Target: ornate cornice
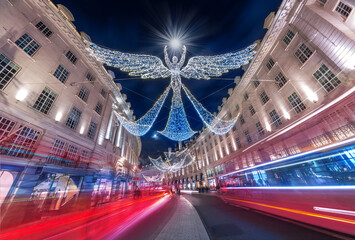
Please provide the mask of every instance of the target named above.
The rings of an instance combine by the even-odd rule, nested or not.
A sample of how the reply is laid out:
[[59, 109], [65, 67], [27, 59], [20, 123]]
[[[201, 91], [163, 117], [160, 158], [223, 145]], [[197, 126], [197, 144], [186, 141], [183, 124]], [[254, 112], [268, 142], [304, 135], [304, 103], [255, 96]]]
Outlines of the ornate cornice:
[[106, 70], [101, 63], [97, 62], [89, 53], [86, 49], [86, 46], [82, 39], [81, 35], [77, 31], [72, 23], [65, 19], [61, 16], [57, 7], [49, 0], [37, 0], [35, 1], [29, 1], [33, 6], [39, 8], [40, 12], [46, 15], [59, 30], [60, 28], [60, 33], [64, 36], [66, 40], [70, 41], [72, 46], [75, 46], [77, 51], [83, 56], [85, 57], [85, 63], [89, 65], [89, 68], [95, 70], [97, 75], [103, 80], [105, 85], [109, 87], [117, 102], [122, 102], [125, 113], [129, 118], [133, 118], [129, 108], [124, 100], [120, 91], [114, 82], [112, 78]]

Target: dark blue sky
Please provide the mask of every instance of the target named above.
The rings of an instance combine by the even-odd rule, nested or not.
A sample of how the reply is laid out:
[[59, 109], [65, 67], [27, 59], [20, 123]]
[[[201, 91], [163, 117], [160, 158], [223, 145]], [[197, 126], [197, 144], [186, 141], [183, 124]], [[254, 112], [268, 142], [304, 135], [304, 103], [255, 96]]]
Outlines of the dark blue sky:
[[[191, 39], [186, 43], [188, 51], [187, 58], [198, 55], [214, 55], [239, 50], [251, 44], [256, 40], [261, 39], [267, 31], [263, 27], [264, 20], [270, 12], [276, 11], [282, 0], [222, 0], [218, 1], [198, 0], [163, 1], [159, 0], [130, 0], [126, 1], [102, 0], [57, 0], [53, 2], [63, 4], [73, 13], [75, 19], [74, 23], [78, 30], [86, 32], [91, 38], [93, 42], [106, 47], [124, 52], [149, 54], [163, 57], [163, 46], [162, 40], [155, 31], [163, 32], [164, 26], [184, 26], [189, 29]], [[149, 110], [155, 101], [169, 84], [170, 79], [163, 79], [147, 80], [134, 79], [130, 80], [117, 80], [123, 87], [122, 92], [127, 95], [127, 101], [130, 102], [137, 119]], [[210, 112], [217, 112], [217, 107], [222, 103], [222, 98], [227, 96], [228, 89], [234, 86], [233, 80], [212, 79], [208, 81], [204, 80], [182, 79], [183, 82]], [[169, 140], [160, 134], [157, 138], [153, 138], [155, 131], [164, 129], [168, 116], [171, 99], [171, 92], [161, 112], [151, 130], [142, 138], [142, 151], [141, 158], [146, 160], [148, 155], [156, 157], [166, 150], [170, 146], [174, 146], [175, 142]], [[203, 125], [187, 98], [183, 95], [186, 112], [192, 129], [197, 131], [201, 129]], [[235, 70], [220, 77], [230, 79], [242, 74], [243, 70]], [[115, 72], [117, 79], [129, 78], [128, 74], [122, 73], [115, 69], [109, 68]]]

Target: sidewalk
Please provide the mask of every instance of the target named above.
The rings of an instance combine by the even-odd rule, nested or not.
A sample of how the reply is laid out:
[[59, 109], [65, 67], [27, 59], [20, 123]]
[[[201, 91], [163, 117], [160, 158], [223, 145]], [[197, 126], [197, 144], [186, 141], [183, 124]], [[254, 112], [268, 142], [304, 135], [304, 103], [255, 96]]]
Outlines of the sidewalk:
[[178, 200], [176, 210], [171, 218], [157, 237], [156, 240], [187, 240], [185, 239], [194, 240], [208, 240], [209, 237], [203, 224], [197, 212], [190, 202], [182, 196], [177, 196]]

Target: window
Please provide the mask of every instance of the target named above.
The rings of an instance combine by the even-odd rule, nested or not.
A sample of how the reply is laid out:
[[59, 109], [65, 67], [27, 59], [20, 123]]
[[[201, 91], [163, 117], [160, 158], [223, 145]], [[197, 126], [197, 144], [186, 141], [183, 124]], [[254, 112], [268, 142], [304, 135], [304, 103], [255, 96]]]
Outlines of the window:
[[0, 154], [3, 154], [16, 157], [24, 158], [28, 158], [34, 155], [30, 152], [34, 152], [34, 146], [38, 140], [41, 134], [41, 132], [24, 125], [20, 125], [19, 127], [7, 141], [7, 148], [1, 151]]
[[70, 51], [68, 51], [65, 56], [69, 59], [69, 61], [73, 63], [74, 64], [76, 64], [77, 60], [77, 57]]
[[36, 51], [40, 48], [40, 45], [26, 33], [20, 37], [15, 43], [17, 45], [27, 53], [28, 55], [33, 56]]
[[287, 80], [283, 74], [281, 73], [283, 72], [279, 72], [276, 76], [275, 78], [276, 82], [275, 82], [278, 87], [281, 88], [286, 84]]
[[256, 125], [256, 127], [258, 131], [259, 136], [263, 136], [265, 134], [262, 126], [260, 122], [257, 122]]
[[102, 97], [106, 98], [106, 94], [107, 94], [105, 90], [103, 88], [100, 93]]
[[48, 38], [52, 35], [52, 31], [41, 21], [39, 22], [35, 25], [38, 30]]
[[246, 92], [244, 95], [244, 99], [247, 100], [248, 98], [248, 94]]
[[292, 40], [293, 39], [295, 34], [290, 30], [289, 29], [283, 39], [283, 41], [286, 45], [290, 45], [289, 44]]
[[249, 107], [250, 112], [252, 116], [256, 113], [255, 110], [251, 104]]
[[84, 101], [84, 102], [88, 102], [87, 101], [89, 94], [89, 90], [83, 86], [79, 92], [78, 95], [78, 97]]
[[260, 95], [260, 98], [263, 104], [263, 105], [267, 103], [269, 100], [269, 98], [265, 92], [264, 90]]
[[236, 140], [237, 146], [239, 149], [242, 148], [242, 147], [239, 137], [236, 137]]
[[261, 83], [257, 80], [255, 80], [254, 82], [253, 80], [254, 87], [257, 88], [260, 84]]
[[318, 0], [319, 3], [324, 6], [326, 4], [327, 0]]
[[232, 113], [230, 112], [229, 111], [227, 115], [226, 113], [227, 119], [232, 119]]
[[312, 54], [313, 52], [303, 43], [302, 43], [295, 53], [295, 55], [297, 58], [302, 64], [306, 62]]
[[90, 139], [93, 139], [95, 135], [96, 131], [97, 125], [95, 122], [91, 121], [91, 123], [90, 123], [87, 135]]
[[81, 156], [80, 160], [85, 163], [88, 163], [90, 158], [90, 152], [86, 150], [82, 150], [81, 155]]
[[74, 161], [78, 160], [78, 153], [79, 149], [78, 147], [73, 145], [69, 145], [67, 153], [67, 158], [71, 160], [75, 160]]
[[245, 131], [244, 133], [246, 137], [248, 143], [251, 143], [252, 141], [252, 140], [250, 136], [248, 131]]
[[93, 75], [89, 72], [88, 72], [86, 76], [86, 79], [92, 83], [96, 80], [95, 79]]
[[0, 116], [0, 139], [4, 138], [8, 135], [15, 125], [15, 122], [6, 118]]
[[223, 139], [222, 135], [219, 135], [219, 139], [221, 143], [223, 140]]
[[231, 152], [235, 151], [234, 150], [232, 146], [231, 142], [228, 143], [229, 151]]
[[48, 114], [54, 102], [57, 95], [52, 91], [48, 88], [46, 86], [40, 95], [37, 99], [33, 107], [34, 108], [39, 111], [45, 114]]
[[228, 131], [225, 135], [227, 139], [228, 138], [230, 134], [229, 133]]
[[100, 116], [102, 111], [103, 106], [100, 102], [98, 102], [95, 108], [95, 112], [97, 112]]
[[69, 75], [69, 73], [63, 66], [59, 65], [53, 75], [59, 80], [63, 83], [65, 83]]
[[341, 14], [341, 16], [345, 18], [346, 19], [349, 15], [351, 13], [352, 9], [349, 5], [347, 5], [340, 1], [337, 6], [335, 10], [337, 12]]
[[[67, 143], [61, 140], [57, 139], [55, 139], [51, 149], [50, 154], [52, 156], [58, 157], [62, 157], [64, 156], [67, 144]], [[49, 158], [51, 158], [50, 156]]]
[[240, 120], [242, 126], [245, 122], [243, 115], [240, 115]]
[[68, 127], [72, 129], [75, 129], [77, 126], [80, 119], [81, 113], [81, 111], [80, 111], [74, 107], [71, 112], [67, 120], [66, 125]]
[[336, 88], [341, 82], [329, 68], [324, 64], [313, 74], [313, 75], [327, 92], [329, 92]]
[[12, 80], [18, 71], [19, 71], [20, 67], [10, 60], [4, 56], [5, 55], [0, 54], [0, 90], [4, 89], [8, 83]]
[[306, 107], [302, 102], [296, 93], [295, 92], [291, 94], [288, 98], [289, 101], [292, 107], [296, 112], [297, 113], [299, 113], [306, 109]]
[[223, 156], [226, 156], [227, 155], [224, 147], [222, 147], [222, 152]]
[[232, 129], [235, 133], [236, 130], [236, 125], [234, 125]]
[[239, 111], [240, 108], [238, 104], [236, 106], [236, 111]]
[[272, 70], [271, 69], [274, 65], [275, 63], [273, 59], [271, 58], [270, 58], [266, 65], [266, 68], [267, 66], [268, 70]]
[[218, 145], [217, 140], [215, 137], [214, 142], [216, 146]]
[[272, 121], [276, 128], [280, 126], [281, 124], [282, 126], [282, 122], [280, 118], [275, 110], [272, 110], [269, 114], [271, 118], [271, 122]]

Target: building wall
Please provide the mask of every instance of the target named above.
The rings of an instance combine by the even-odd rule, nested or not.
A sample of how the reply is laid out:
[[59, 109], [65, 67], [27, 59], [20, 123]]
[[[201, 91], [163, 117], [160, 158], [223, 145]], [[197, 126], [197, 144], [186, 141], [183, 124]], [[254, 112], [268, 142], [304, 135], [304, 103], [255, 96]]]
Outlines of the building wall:
[[[141, 149], [140, 138], [130, 134], [121, 127], [112, 113], [114, 109], [127, 115], [128, 119], [133, 117], [128, 105], [120, 92], [120, 87], [113, 82], [113, 77], [86, 51], [83, 39], [90, 39], [85, 33], [79, 33], [72, 24], [73, 16], [63, 5], [55, 6], [52, 2], [44, 0], [36, 1], [14, 1], [0, 1], [0, 62], [0, 156], [2, 164], [2, 171], [10, 172], [14, 178], [8, 193], [2, 193], [1, 202], [3, 226], [25, 221], [25, 210], [21, 212], [22, 206], [24, 210], [29, 202], [23, 202], [18, 206], [16, 199], [32, 199], [35, 187], [51, 178], [61, 181], [68, 176], [73, 180], [83, 195], [87, 194], [90, 199], [95, 184], [100, 184], [102, 178], [112, 181], [128, 180], [137, 172], [138, 159]], [[68, 127], [68, 121], [74, 108], [81, 112], [76, 127]], [[68, 73], [66, 79], [58, 77], [58, 66], [63, 67]], [[80, 97], [83, 86], [88, 90], [88, 97]], [[67, 55], [69, 50], [75, 56], [71, 62]], [[92, 121], [97, 125], [89, 135], [89, 131]], [[45, 24], [45, 28], [40, 28], [39, 23]], [[52, 101], [47, 96], [51, 91]], [[38, 50], [30, 52], [36, 45]], [[21, 41], [26, 33], [26, 41]], [[48, 34], [49, 29], [53, 34]], [[15, 209], [19, 214], [14, 214]], [[111, 194], [115, 193], [113, 188]]]
[[[257, 49], [257, 53], [233, 91], [229, 91], [230, 97], [224, 101], [218, 116], [221, 118], [240, 117], [231, 131], [222, 136], [215, 135], [206, 128], [190, 145], [190, 150], [197, 153], [197, 159], [196, 163], [187, 167], [171, 177], [172, 181], [194, 177], [204, 174], [205, 178], [214, 179], [220, 175], [238, 169], [246, 168], [268, 161], [274, 160], [350, 138], [355, 135], [354, 115], [355, 43], [355, 15], [354, 11], [355, 3], [351, 1], [343, 1], [329, 0], [324, 4], [320, 1], [283, 1], [268, 31]], [[340, 2], [347, 4], [353, 9], [347, 17], [341, 15], [336, 10]], [[309, 49], [308, 56], [304, 58], [300, 57], [299, 50], [307, 51], [303, 46]], [[269, 99], [264, 104], [260, 96], [264, 91]], [[279, 118], [271, 119], [270, 112], [276, 112]], [[322, 81], [322, 76], [330, 76], [328, 80]], [[327, 70], [322, 74], [318, 74], [320, 70]], [[284, 39], [287, 34], [293, 38]], [[272, 58], [273, 64], [269, 65]]]

